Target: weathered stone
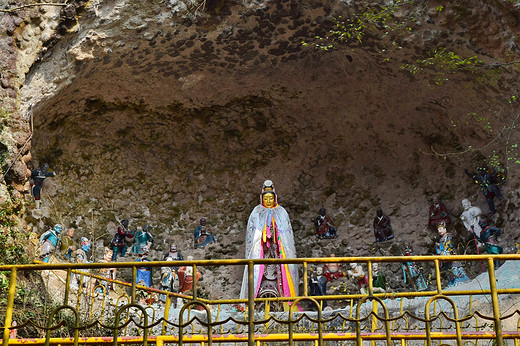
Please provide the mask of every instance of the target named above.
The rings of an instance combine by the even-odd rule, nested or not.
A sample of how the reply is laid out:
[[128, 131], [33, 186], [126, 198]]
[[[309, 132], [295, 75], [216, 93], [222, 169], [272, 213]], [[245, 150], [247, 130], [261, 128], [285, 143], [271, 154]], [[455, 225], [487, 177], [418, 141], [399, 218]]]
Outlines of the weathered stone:
[[[13, 37], [0, 37], [0, 51], [10, 53], [0, 62], [2, 69], [16, 72], [12, 82], [5, 73], [0, 81], [14, 100], [18, 100], [17, 82], [27, 80], [22, 89], [22, 109], [14, 117], [23, 117], [29, 103], [35, 103], [35, 130], [31, 153], [22, 157], [22, 162], [51, 162], [51, 168], [62, 165], [62, 174], [46, 181], [45, 192], [61, 210], [69, 210], [80, 234], [93, 227], [113, 233], [114, 219], [131, 216], [136, 223], [151, 222], [157, 230], [159, 255], [165, 240], [177, 242], [186, 251], [191, 250], [193, 225], [203, 215], [212, 217], [222, 242], [200, 254], [200, 258], [235, 258], [243, 256], [241, 245], [247, 216], [259, 200], [260, 185], [267, 177], [274, 180], [281, 204], [287, 208], [293, 222], [298, 255], [325, 256], [332, 247], [337, 255], [373, 255], [371, 221], [379, 205], [388, 208], [396, 233], [396, 241], [378, 247], [388, 255], [399, 255], [403, 240], [415, 241], [417, 254], [429, 253], [434, 236], [422, 236], [427, 210], [426, 191], [450, 190], [453, 215], [458, 214], [456, 197], [476, 189], [460, 169], [477, 164], [471, 157], [460, 154], [454, 164], [436, 153], [463, 152], [468, 144], [480, 148], [495, 136], [477, 125], [457, 133], [467, 113], [489, 108], [489, 100], [501, 102], [517, 78], [514, 72], [498, 86], [489, 85], [478, 90], [467, 86], [468, 73], [452, 73], [439, 89], [426, 73], [412, 76], [400, 67], [426, 57], [440, 41], [465, 56], [476, 55], [490, 61], [504, 59], [512, 44], [502, 33], [518, 32], [511, 14], [503, 13], [503, 21], [485, 11], [470, 10], [464, 22], [484, 25], [457, 23], [451, 9], [431, 11], [408, 41], [395, 40], [404, 49], [385, 54], [376, 34], [364, 37], [362, 44], [351, 42], [330, 53], [299, 44], [331, 29], [331, 13], [357, 9], [358, 2], [333, 0], [327, 8], [317, 1], [248, 2], [247, 6], [234, 2], [200, 20], [189, 13], [185, 1], [143, 3], [122, 1], [118, 7], [92, 6], [83, 17], [70, 8], [64, 14], [65, 20], [79, 19], [79, 26], [65, 35], [71, 23], [58, 23], [56, 13], [41, 12], [42, 21], [27, 20], [21, 47], [15, 50]], [[312, 216], [324, 203], [335, 216], [340, 235], [337, 242], [315, 241]], [[15, 140], [19, 148], [30, 131], [26, 125], [23, 133], [16, 127]], [[226, 272], [231, 282], [240, 282], [240, 272]], [[103, 211], [87, 225], [88, 210]], [[20, 166], [14, 176], [27, 177], [27, 171]], [[39, 50], [43, 41], [50, 48], [45, 52]], [[27, 219], [38, 226], [43, 219]], [[224, 290], [232, 293], [239, 288], [232, 286]], [[511, 140], [518, 141], [518, 135], [513, 131]], [[63, 38], [51, 30], [62, 30]], [[31, 69], [30, 79], [23, 75]], [[224, 292], [215, 286], [215, 294]]]
[[7, 186], [3, 184], [0, 184], [0, 206], [10, 202], [11, 200], [10, 195], [7, 189]]

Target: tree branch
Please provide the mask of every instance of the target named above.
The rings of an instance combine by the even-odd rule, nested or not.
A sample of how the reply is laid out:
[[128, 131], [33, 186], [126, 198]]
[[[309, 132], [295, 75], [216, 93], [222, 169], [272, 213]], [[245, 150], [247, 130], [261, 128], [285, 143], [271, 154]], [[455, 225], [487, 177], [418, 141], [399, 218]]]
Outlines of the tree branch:
[[506, 66], [518, 64], [520, 64], [520, 61], [514, 61], [506, 63], [501, 63], [485, 64], [484, 67], [491, 67]]
[[[474, 147], [470, 145], [464, 150], [457, 152], [449, 152], [441, 153], [435, 150], [433, 143], [430, 147], [430, 148], [433, 153], [427, 153], [419, 149], [419, 152], [423, 153], [423, 154], [436, 156], [445, 158], [449, 156], [459, 157], [460, 156], [468, 152], [481, 151], [485, 149], [491, 145], [492, 144], [498, 141], [498, 140], [502, 135], [502, 134], [505, 130], [511, 128], [509, 127], [505, 127], [501, 129], [501, 130], [492, 140], [485, 145], [481, 147], [475, 148]], [[515, 121], [516, 123], [516, 118]]]

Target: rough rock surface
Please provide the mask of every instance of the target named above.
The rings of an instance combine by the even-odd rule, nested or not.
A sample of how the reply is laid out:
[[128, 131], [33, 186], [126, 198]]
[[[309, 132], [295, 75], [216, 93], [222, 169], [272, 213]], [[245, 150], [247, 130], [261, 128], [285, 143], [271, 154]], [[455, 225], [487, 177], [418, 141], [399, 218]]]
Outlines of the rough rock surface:
[[[34, 104], [34, 132], [32, 141], [5, 180], [28, 195], [26, 161], [35, 166], [47, 162], [62, 169], [58, 176], [45, 181], [43, 219], [27, 214], [27, 220], [38, 233], [54, 222], [63, 222], [96, 239], [96, 257], [101, 258], [101, 247], [110, 241], [118, 219], [129, 218], [133, 227], [150, 223], [156, 236], [155, 259], [159, 259], [170, 241], [176, 242], [183, 253], [199, 258], [242, 258], [245, 229], [249, 213], [257, 203], [262, 181], [273, 179], [280, 202], [291, 215], [299, 257], [394, 255], [400, 255], [404, 241], [412, 242], [416, 254], [430, 254], [437, 234], [425, 227], [431, 194], [439, 194], [451, 212], [461, 251], [475, 251], [467, 246], [472, 239], [457, 221], [461, 210], [460, 201], [467, 197], [487, 212], [486, 202], [475, 184], [463, 172], [464, 167], [471, 170], [493, 155], [511, 170], [495, 222], [506, 229], [503, 241], [512, 246], [519, 217], [515, 210], [519, 202], [517, 168], [505, 159], [514, 156], [519, 133], [501, 128], [512, 125], [519, 107], [514, 99], [517, 76], [514, 64], [495, 72], [490, 68], [473, 71], [411, 73], [401, 67], [427, 57], [440, 46], [466, 57], [475, 56], [489, 64], [512, 61], [518, 56], [518, 10], [514, 5], [493, 1], [427, 2], [408, 29], [392, 32], [385, 39], [383, 26], [329, 53], [301, 43], [334, 28], [332, 18], [339, 14], [351, 17], [361, 6], [351, 1], [216, 1], [203, 3], [170, 0], [149, 2], [116, 0], [80, 2], [64, 7], [49, 6], [2, 15], [1, 51], [10, 53], [2, 65], [2, 92], [12, 105], [12, 119], [6, 120], [0, 150], [5, 155], [4, 170], [29, 135], [28, 117], [30, 104]], [[219, 268], [205, 274], [213, 295], [236, 295], [240, 286], [241, 268], [226, 270]], [[338, 241], [316, 240], [312, 221], [322, 206], [333, 216], [340, 235]], [[379, 206], [391, 217], [395, 232], [395, 241], [373, 245], [372, 221]], [[219, 243], [206, 250], [192, 249], [192, 231], [204, 215], [216, 234]], [[399, 266], [385, 268], [392, 287], [401, 287]], [[413, 15], [407, 7], [395, 12], [396, 19], [403, 20]], [[7, 189], [2, 185], [1, 199]]]

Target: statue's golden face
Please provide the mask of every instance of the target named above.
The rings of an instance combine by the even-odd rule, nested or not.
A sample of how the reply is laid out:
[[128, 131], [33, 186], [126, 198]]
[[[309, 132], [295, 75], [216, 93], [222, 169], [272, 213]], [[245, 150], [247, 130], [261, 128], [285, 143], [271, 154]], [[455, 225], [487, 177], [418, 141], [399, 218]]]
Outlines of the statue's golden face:
[[262, 201], [264, 206], [268, 208], [271, 208], [275, 206], [275, 197], [273, 193], [265, 193], [262, 197]]

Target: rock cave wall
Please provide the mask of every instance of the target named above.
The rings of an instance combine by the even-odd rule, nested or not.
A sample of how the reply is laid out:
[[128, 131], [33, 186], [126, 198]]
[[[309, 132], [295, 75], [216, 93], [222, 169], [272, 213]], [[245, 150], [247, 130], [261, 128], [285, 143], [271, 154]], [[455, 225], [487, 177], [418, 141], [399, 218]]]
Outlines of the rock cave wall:
[[[25, 221], [38, 234], [57, 221], [76, 227], [77, 233], [96, 239], [95, 258], [111, 239], [118, 219], [130, 218], [132, 228], [150, 223], [157, 238], [152, 258], [158, 259], [170, 242], [176, 242], [184, 254], [207, 259], [242, 257], [247, 217], [257, 202], [263, 180], [273, 179], [281, 203], [291, 215], [299, 257], [320, 257], [330, 255], [400, 255], [404, 241], [413, 243], [416, 254], [431, 254], [436, 234], [425, 226], [431, 194], [440, 194], [456, 222], [461, 211], [460, 201], [467, 197], [487, 211], [484, 198], [462, 169], [473, 169], [495, 151], [504, 157], [506, 135], [511, 144], [519, 140], [516, 131], [500, 131], [502, 126], [510, 125], [519, 109], [515, 102], [505, 102], [516, 89], [517, 71], [507, 66], [497, 74], [449, 73], [449, 79], [440, 83], [434, 71], [413, 75], [401, 68], [441, 46], [493, 63], [518, 56], [514, 35], [518, 30], [516, 6], [494, 1], [454, 2], [441, 11], [435, 10], [441, 2], [428, 2], [405, 40], [395, 33], [399, 49], [386, 50], [392, 39], [381, 40], [378, 31], [329, 53], [300, 43], [330, 30], [333, 15], [355, 13], [360, 5], [342, 1], [306, 1], [210, 2], [204, 10], [180, 1], [144, 3], [123, 0], [80, 2], [64, 8], [44, 7], [17, 14], [5, 14], [2, 20], [14, 23], [2, 42], [13, 51], [10, 68], [18, 71], [14, 79], [2, 74], [7, 97], [13, 105], [13, 115], [2, 133], [8, 162], [27, 139], [29, 106], [33, 103], [34, 133], [31, 143], [6, 178], [12, 194], [25, 195], [28, 205]], [[36, 167], [45, 161], [62, 170], [58, 176], [45, 181], [43, 218], [35, 217], [31, 211], [25, 162]], [[516, 166], [510, 165], [508, 184], [503, 189], [507, 198], [498, 206], [497, 225], [509, 229], [508, 246], [516, 240], [518, 189]], [[339, 241], [316, 240], [312, 222], [320, 207], [326, 207], [339, 229]], [[390, 243], [373, 244], [372, 220], [379, 206], [392, 218], [396, 239]], [[206, 217], [219, 242], [206, 250], [192, 249], [193, 230], [201, 217]], [[206, 283], [217, 277], [227, 277], [214, 292], [238, 293], [241, 271], [227, 272], [221, 268], [205, 273]], [[457, 221], [451, 230], [463, 244], [469, 239]], [[399, 287], [399, 267], [385, 269], [396, 273], [389, 286]], [[410, 14], [405, 10], [394, 15], [405, 17]], [[486, 129], [487, 120], [495, 132]]]

